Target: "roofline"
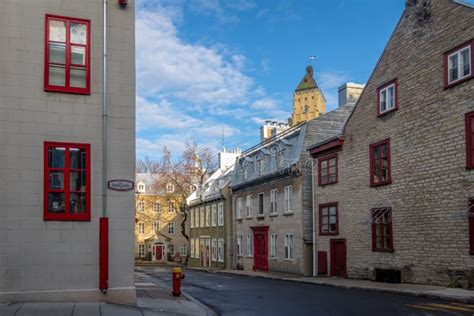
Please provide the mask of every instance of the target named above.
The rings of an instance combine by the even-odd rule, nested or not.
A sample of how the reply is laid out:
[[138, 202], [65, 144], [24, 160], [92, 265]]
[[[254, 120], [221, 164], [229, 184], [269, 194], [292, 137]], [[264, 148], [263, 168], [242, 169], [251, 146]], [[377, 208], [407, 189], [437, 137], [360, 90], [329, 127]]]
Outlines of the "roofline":
[[454, 3], [468, 7], [474, 9], [474, 4], [468, 3], [467, 1], [461, 0], [450, 0]]
[[320, 147], [333, 141], [343, 138], [343, 136], [341, 133], [340, 135], [334, 136], [332, 137], [319, 142], [311, 145], [306, 148], [307, 151], [310, 151], [315, 148]]

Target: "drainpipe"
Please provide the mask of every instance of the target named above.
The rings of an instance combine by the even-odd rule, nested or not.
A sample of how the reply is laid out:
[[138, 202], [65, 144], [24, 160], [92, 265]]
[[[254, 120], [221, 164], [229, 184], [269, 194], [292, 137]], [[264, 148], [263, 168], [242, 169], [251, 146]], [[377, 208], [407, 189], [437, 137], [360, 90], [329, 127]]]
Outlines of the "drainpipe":
[[102, 292], [106, 294], [108, 287], [108, 263], [109, 247], [108, 236], [109, 224], [107, 216], [107, 194], [108, 186], [107, 181], [108, 175], [107, 171], [108, 149], [108, 134], [107, 101], [107, 0], [103, 0], [103, 61], [102, 92], [103, 96], [102, 101], [102, 161], [102, 215], [100, 219], [99, 232], [100, 237], [99, 246], [99, 287]]
[[313, 277], [317, 277], [316, 269], [317, 265], [316, 246], [316, 240], [315, 219], [315, 197], [314, 192], [315, 194], [315, 188], [314, 190], [315, 185], [314, 180], [315, 182], [314, 172], [315, 168], [314, 164], [314, 160], [312, 157], [312, 171], [311, 169], [312, 176], [312, 185], [311, 183], [312, 191], [312, 215], [313, 223], [312, 221], [313, 235]]

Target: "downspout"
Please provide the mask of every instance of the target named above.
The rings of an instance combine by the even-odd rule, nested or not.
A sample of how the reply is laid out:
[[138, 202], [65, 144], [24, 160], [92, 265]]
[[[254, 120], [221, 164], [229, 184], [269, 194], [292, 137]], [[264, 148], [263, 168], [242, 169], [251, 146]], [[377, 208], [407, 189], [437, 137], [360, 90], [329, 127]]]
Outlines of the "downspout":
[[314, 164], [314, 160], [312, 157], [312, 171], [311, 169], [312, 176], [312, 182], [311, 186], [312, 190], [312, 216], [313, 222], [312, 220], [313, 236], [313, 277], [317, 277], [316, 269], [317, 265], [316, 246], [316, 240], [315, 219], [315, 197], [314, 192], [315, 194], [314, 185], [315, 187], [314, 182], [315, 181], [314, 176], [314, 172], [315, 168]]
[[109, 224], [107, 216], [107, 195], [108, 185], [107, 181], [108, 177], [107, 169], [108, 151], [108, 125], [107, 102], [107, 0], [103, 0], [103, 61], [102, 90], [102, 141], [102, 215], [100, 219], [99, 232], [100, 237], [99, 246], [99, 287], [102, 292], [106, 293], [108, 288], [109, 242], [108, 234], [109, 228]]

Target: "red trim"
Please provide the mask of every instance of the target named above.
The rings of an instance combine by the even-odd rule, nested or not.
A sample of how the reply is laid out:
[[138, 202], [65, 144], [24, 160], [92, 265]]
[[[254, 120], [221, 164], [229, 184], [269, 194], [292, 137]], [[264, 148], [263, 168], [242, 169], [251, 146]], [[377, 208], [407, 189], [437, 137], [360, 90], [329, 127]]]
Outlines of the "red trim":
[[344, 139], [342, 136], [332, 141], [314, 147], [309, 150], [311, 155], [314, 157], [312, 158], [317, 158], [321, 156], [324, 153], [330, 150], [340, 150], [343, 145], [344, 141]]
[[[377, 116], [380, 117], [385, 115], [388, 113], [396, 111], [398, 108], [398, 82], [397, 78], [386, 83], [378, 88], [377, 89]], [[394, 107], [391, 109], [387, 110], [383, 112], [380, 112], [380, 91], [387, 87], [388, 87], [393, 84], [394, 86]]]
[[[338, 214], [338, 202], [332, 202], [334, 203], [319, 204], [319, 234], [320, 236], [329, 235], [338, 235], [339, 233], [339, 228], [338, 221], [339, 223]], [[332, 207], [333, 205], [336, 209], [336, 231], [334, 232], [323, 232], [322, 229], [322, 209], [326, 207], [328, 208], [328, 216], [327, 214], [328, 220], [328, 231], [329, 229], [329, 222], [330, 218], [329, 211], [329, 207]]]
[[[474, 76], [474, 39], [472, 39], [459, 45], [445, 52], [443, 57], [444, 69], [444, 89], [447, 89], [451, 87], [464, 82], [473, 78]], [[462, 49], [469, 46], [471, 47], [470, 53], [471, 51], [471, 62], [470, 64], [471, 68], [471, 72], [470, 76], [468, 76], [462, 79], [455, 81], [451, 83], [448, 83], [449, 77], [448, 56], [453, 53]]]
[[[44, 142], [44, 176], [43, 189], [44, 193], [43, 200], [43, 216], [45, 221], [90, 221], [91, 215], [91, 169], [90, 144], [71, 143], [53, 142]], [[85, 191], [86, 199], [85, 212], [76, 214], [70, 213], [70, 188], [69, 175], [70, 171], [69, 158], [69, 152], [70, 148], [86, 149], [86, 169], [80, 169], [86, 171], [86, 187]], [[62, 147], [66, 148], [64, 162], [64, 168], [57, 168], [64, 172], [64, 188], [61, 190], [53, 189], [49, 189], [49, 173], [53, 168], [49, 168], [48, 161], [48, 151], [49, 147]], [[48, 202], [48, 192], [61, 192], [65, 194], [65, 213], [51, 213], [48, 211], [49, 207]]]
[[[253, 267], [253, 271], [259, 270], [268, 272], [268, 234], [269, 226], [260, 226], [258, 227], [250, 227], [253, 232], [253, 256], [254, 262]], [[263, 238], [264, 242], [263, 243], [264, 250], [263, 248], [264, 256], [259, 256], [258, 242], [259, 238]]]
[[[391, 160], [390, 143], [390, 139], [386, 139], [384, 140], [370, 145], [369, 149], [370, 163], [370, 186], [373, 187], [384, 185], [392, 184], [391, 173]], [[387, 145], [387, 161], [388, 165], [387, 172], [387, 180], [378, 182], [377, 183], [374, 181], [375, 175], [374, 168], [375, 170], [375, 159], [373, 154], [374, 148], [382, 146], [380, 145]], [[379, 158], [378, 164], [379, 168], [379, 178], [381, 178], [382, 170], [382, 159]], [[381, 152], [379, 149], [379, 153]]]
[[[58, 92], [91, 95], [90, 76], [90, 64], [91, 58], [90, 54], [91, 40], [90, 30], [91, 24], [90, 20], [78, 18], [54, 15], [46, 14], [45, 17], [44, 31], [45, 35], [44, 43], [45, 47], [44, 60], [44, 91], [53, 92]], [[64, 66], [65, 68], [65, 86], [55, 86], [49, 84], [49, 29], [48, 25], [50, 20], [55, 20], [64, 21], [66, 24], [66, 42], [64, 43], [66, 46], [66, 58]], [[70, 44], [70, 22], [76, 22], [86, 24], [87, 30], [87, 44]], [[78, 67], [86, 69], [86, 88], [70, 87], [70, 72], [71, 66]], [[71, 63], [71, 46], [76, 46], [85, 47], [86, 51], [86, 62], [85, 66], [73, 65]]]
[[469, 200], [468, 220], [469, 224], [469, 235], [470, 253], [472, 255], [474, 255], [474, 198]]
[[[346, 239], [331, 239], [330, 242], [330, 276], [340, 276], [346, 278], [347, 276], [347, 252]], [[336, 253], [335, 244], [337, 243], [342, 243], [344, 246], [344, 250], [342, 254], [344, 263], [342, 273], [337, 273], [341, 271], [336, 271]]]
[[469, 169], [474, 169], [474, 112], [470, 112], [465, 114], [465, 128], [466, 150], [466, 168]]
[[[376, 213], [381, 211], [381, 209], [380, 208], [376, 208], [371, 210], [372, 222], [371, 228], [372, 230], [372, 251], [383, 252], [394, 252], [393, 239], [394, 241], [393, 234], [393, 229], [392, 227], [393, 219], [390, 208], [388, 208], [388, 212], [390, 212], [390, 222], [388, 223], [375, 223], [374, 220], [374, 216]], [[377, 248], [376, 243], [376, 226], [378, 225], [382, 225], [381, 235], [382, 241], [382, 247]], [[388, 225], [389, 243], [387, 246], [385, 243], [385, 238], [384, 225]]]
[[99, 247], [99, 286], [100, 290], [104, 291], [108, 289], [108, 273], [109, 251], [109, 222], [107, 217], [100, 217], [100, 224], [99, 229], [100, 227], [99, 236], [100, 234]]
[[[318, 159], [318, 184], [319, 186], [323, 186], [336, 183], [338, 182], [338, 156], [336, 152], [335, 154], [329, 155]], [[329, 164], [329, 160], [333, 160], [331, 159], [335, 159], [335, 179], [336, 180], [330, 181]], [[323, 161], [327, 161], [327, 175], [326, 173], [327, 178], [327, 182], [323, 183], [322, 175], [321, 170], [321, 166]]]
[[317, 254], [317, 260], [318, 265], [317, 270], [318, 275], [327, 274], [327, 252], [325, 251], [318, 251]]

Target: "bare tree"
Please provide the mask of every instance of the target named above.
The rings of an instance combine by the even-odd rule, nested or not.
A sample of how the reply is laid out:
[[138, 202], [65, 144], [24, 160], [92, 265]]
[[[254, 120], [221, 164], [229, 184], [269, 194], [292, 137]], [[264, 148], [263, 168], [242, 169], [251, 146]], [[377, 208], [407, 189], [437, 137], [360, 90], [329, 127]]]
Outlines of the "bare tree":
[[136, 172], [139, 173], [159, 173], [162, 165], [157, 161], [151, 159], [147, 156], [140, 160], [137, 160], [136, 165]]

